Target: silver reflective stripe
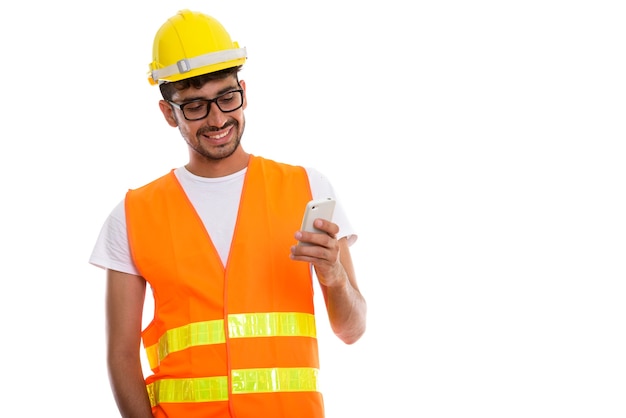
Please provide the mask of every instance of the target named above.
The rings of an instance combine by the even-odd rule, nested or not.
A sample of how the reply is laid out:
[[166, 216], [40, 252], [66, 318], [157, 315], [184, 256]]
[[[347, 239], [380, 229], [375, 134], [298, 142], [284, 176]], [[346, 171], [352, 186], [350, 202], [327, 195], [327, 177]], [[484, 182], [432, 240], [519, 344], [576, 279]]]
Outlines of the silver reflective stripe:
[[246, 48], [242, 48], [219, 51], [191, 58], [186, 58], [164, 68], [158, 69], [152, 71], [152, 79], [156, 81], [177, 74], [183, 74], [197, 68], [247, 57]]

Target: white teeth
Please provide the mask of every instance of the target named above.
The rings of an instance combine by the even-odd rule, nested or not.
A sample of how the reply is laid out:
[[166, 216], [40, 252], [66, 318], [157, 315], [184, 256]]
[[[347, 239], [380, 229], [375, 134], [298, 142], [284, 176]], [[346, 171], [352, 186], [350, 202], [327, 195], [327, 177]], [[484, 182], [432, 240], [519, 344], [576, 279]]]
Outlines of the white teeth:
[[227, 132], [224, 133], [220, 135], [210, 136], [209, 137], [209, 138], [214, 139], [220, 139], [224, 137], [229, 133]]

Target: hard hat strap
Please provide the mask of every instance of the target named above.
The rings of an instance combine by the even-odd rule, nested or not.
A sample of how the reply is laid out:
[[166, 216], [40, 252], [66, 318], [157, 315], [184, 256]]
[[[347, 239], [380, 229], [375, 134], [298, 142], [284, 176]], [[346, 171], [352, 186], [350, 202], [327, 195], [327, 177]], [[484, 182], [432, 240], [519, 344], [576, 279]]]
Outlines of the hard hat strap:
[[180, 60], [176, 63], [160, 69], [153, 70], [151, 74], [154, 81], [157, 81], [175, 74], [183, 74], [197, 68], [234, 60], [246, 57], [246, 47], [242, 48], [219, 51], [191, 58], [187, 58]]

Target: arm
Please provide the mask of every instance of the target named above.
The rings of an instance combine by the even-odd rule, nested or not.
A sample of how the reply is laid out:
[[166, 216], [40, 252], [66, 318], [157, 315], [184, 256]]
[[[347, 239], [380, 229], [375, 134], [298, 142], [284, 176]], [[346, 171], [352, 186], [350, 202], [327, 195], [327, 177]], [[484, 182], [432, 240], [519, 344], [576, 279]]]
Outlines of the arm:
[[107, 269], [106, 314], [107, 362], [110, 382], [114, 397], [122, 417], [143, 418], [153, 418], [142, 370], [140, 355], [142, 314], [146, 287], [146, 282], [142, 277]]
[[314, 244], [313, 246], [293, 246], [291, 258], [295, 260], [311, 262], [314, 268], [320, 284], [328, 312], [331, 326], [335, 334], [346, 344], [351, 344], [357, 341], [365, 332], [366, 324], [366, 303], [358, 288], [355, 272], [346, 238], [336, 239], [339, 228], [336, 224], [322, 219], [316, 219], [315, 224], [316, 228], [323, 230], [327, 234], [299, 231], [295, 234], [297, 240]]

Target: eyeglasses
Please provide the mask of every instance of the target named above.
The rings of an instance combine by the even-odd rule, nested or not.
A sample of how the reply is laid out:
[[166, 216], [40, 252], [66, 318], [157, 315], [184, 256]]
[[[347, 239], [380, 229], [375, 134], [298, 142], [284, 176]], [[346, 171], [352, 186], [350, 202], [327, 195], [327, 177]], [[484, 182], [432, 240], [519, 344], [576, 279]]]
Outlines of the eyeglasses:
[[227, 113], [232, 112], [242, 107], [243, 103], [243, 89], [238, 89], [227, 92], [212, 99], [204, 99], [194, 100], [186, 103], [180, 104], [168, 101], [169, 104], [181, 110], [186, 120], [191, 121], [195, 121], [203, 119], [208, 116], [211, 107], [211, 103], [215, 103], [221, 112]]

